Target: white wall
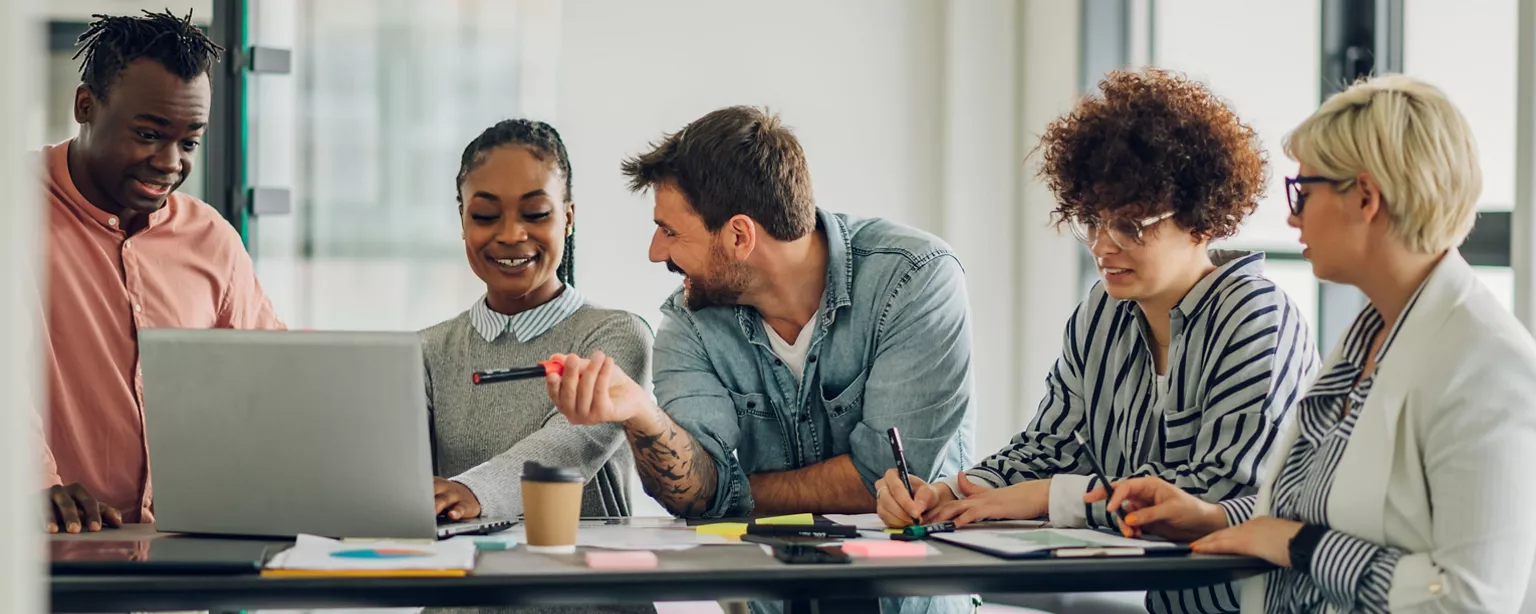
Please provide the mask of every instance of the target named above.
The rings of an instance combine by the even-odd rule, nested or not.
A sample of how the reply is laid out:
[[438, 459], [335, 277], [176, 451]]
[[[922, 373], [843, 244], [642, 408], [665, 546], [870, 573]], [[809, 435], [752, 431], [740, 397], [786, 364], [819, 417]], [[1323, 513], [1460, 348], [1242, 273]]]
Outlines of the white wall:
[[35, 158], [24, 153], [34, 145], [28, 141], [40, 99], [41, 31], [31, 2], [0, 2], [0, 81], [10, 86], [0, 89], [0, 185], [8, 186], [0, 212], [0, 290], [0, 612], [24, 614], [43, 611], [42, 573], [38, 481], [34, 443], [29, 435], [40, 384], [41, 347], [37, 342], [37, 268], [39, 264], [40, 192]]
[[1045, 372], [1059, 350], [1061, 327], [1078, 297], [1076, 244], [1048, 229], [1049, 194], [1042, 195], [1022, 159], [1049, 118], [1071, 106], [1076, 84], [1076, 2], [1016, 2], [1012, 0], [784, 0], [770, 4], [683, 0], [569, 0], [563, 4], [558, 125], [571, 152], [575, 169], [579, 232], [578, 280], [584, 291], [601, 303], [633, 311], [658, 324], [658, 304], [676, 287], [677, 278], [645, 259], [653, 228], [649, 196], [629, 194], [617, 169], [622, 158], [646, 150], [649, 142], [714, 109], [733, 104], [765, 105], [780, 113], [806, 146], [819, 205], [835, 211], [886, 217], [934, 232], [952, 242], [966, 267], [973, 312], [980, 454], [990, 454], [1026, 423], [1037, 405]]
[[780, 113], [806, 147], [819, 205], [836, 211], [881, 216], [931, 229], [936, 219], [934, 204], [940, 198], [939, 57], [941, 8], [939, 3], [883, 0], [785, 0], [768, 5], [704, 0], [574, 0], [564, 3], [557, 121], [573, 157], [578, 211], [578, 276], [584, 291], [597, 300], [633, 311], [657, 323], [657, 306], [676, 285], [678, 278], [645, 260], [653, 226], [649, 196], [629, 194], [617, 169], [622, 158], [645, 150], [649, 142], [716, 108], [736, 104], [765, 105]]

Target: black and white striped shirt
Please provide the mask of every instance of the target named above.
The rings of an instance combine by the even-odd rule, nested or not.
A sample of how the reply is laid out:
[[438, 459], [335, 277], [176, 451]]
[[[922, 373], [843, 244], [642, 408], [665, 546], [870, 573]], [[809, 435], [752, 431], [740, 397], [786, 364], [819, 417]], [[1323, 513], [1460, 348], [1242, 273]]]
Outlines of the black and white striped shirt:
[[[1273, 489], [1273, 516], [1328, 527], [1327, 505], [1336, 467], [1342, 458], [1375, 379], [1375, 372], [1361, 379], [1371, 342], [1384, 329], [1384, 319], [1374, 307], [1366, 306], [1346, 335], [1340, 361], [1328, 367], [1304, 398], [1296, 415], [1298, 434]], [[1328, 605], [1340, 611], [1387, 613], [1388, 596], [1397, 562], [1406, 552], [1400, 549], [1381, 546], [1338, 531], [1329, 530], [1317, 547], [1307, 574], [1286, 568], [1269, 574], [1264, 611], [1281, 613], [1320, 612]], [[1224, 503], [1232, 527], [1252, 517], [1255, 496]], [[1375, 364], [1380, 364], [1417, 299], [1415, 294], [1377, 352]]]
[[[1166, 383], [1159, 386], [1145, 316], [1136, 302], [1115, 300], [1098, 283], [1078, 308], [1066, 328], [1063, 353], [1047, 377], [1048, 392], [1029, 428], [1015, 437], [1010, 445], [966, 472], [974, 480], [996, 488], [1030, 480], [1052, 478], [1050, 512], [1052, 525], [1116, 528], [1103, 503], [1084, 505], [1082, 495], [1099, 485], [1072, 434], [1080, 431], [1094, 448], [1110, 479], [1155, 475], [1211, 502], [1255, 493], [1261, 464], [1276, 439], [1288, 409], [1296, 402], [1319, 362], [1310, 331], [1293, 302], [1270, 280], [1262, 276], [1262, 253], [1211, 251], [1212, 260], [1219, 267], [1197, 283], [1170, 313], [1171, 330]], [[1176, 611], [1186, 601], [1237, 606], [1236, 594], [1229, 585], [1148, 596], [1153, 611]]]

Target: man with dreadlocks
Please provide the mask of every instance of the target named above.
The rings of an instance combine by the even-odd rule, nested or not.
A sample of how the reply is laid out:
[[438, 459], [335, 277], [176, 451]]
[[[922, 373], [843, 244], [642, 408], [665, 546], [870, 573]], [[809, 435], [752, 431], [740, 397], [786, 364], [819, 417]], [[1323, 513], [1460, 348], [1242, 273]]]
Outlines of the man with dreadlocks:
[[37, 420], [45, 473], [47, 530], [71, 533], [152, 520], [152, 499], [143, 429], [137, 331], [143, 328], [282, 328], [257, 280], [238, 233], [208, 204], [176, 191], [190, 174], [210, 114], [210, 68], [222, 51], [185, 17], [149, 12], [135, 17], [100, 16], [81, 37], [82, 79], [74, 101], [73, 115], [81, 127], [77, 138], [43, 149], [48, 210], [46, 325], [43, 333], [49, 401], [47, 429]]

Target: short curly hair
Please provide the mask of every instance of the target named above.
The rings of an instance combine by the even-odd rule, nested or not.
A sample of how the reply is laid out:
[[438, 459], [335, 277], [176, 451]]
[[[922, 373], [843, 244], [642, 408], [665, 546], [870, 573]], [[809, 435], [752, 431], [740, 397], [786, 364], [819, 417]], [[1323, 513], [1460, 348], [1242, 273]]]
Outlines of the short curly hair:
[[1057, 226], [1074, 219], [1099, 220], [1109, 214], [1141, 220], [1173, 211], [1172, 219], [1198, 239], [1213, 240], [1234, 236], [1244, 218], [1255, 210], [1268, 182], [1267, 155], [1255, 130], [1239, 119], [1232, 109], [1205, 86], [1179, 73], [1155, 69], [1110, 72], [1099, 84], [1100, 94], [1082, 98], [1072, 111], [1049, 124], [1036, 150], [1042, 157], [1039, 175], [1060, 201], [1054, 213]]

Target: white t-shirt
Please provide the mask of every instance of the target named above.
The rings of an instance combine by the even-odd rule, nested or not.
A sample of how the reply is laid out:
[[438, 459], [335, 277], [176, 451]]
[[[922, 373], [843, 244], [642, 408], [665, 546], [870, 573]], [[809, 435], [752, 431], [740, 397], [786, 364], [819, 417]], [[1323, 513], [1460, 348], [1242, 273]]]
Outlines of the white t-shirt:
[[767, 331], [768, 341], [773, 352], [786, 366], [796, 380], [797, 386], [802, 381], [812, 336], [817, 320], [817, 316], [813, 316], [812, 320], [802, 327], [795, 341], [791, 343], [783, 339], [765, 320], [762, 324]]

